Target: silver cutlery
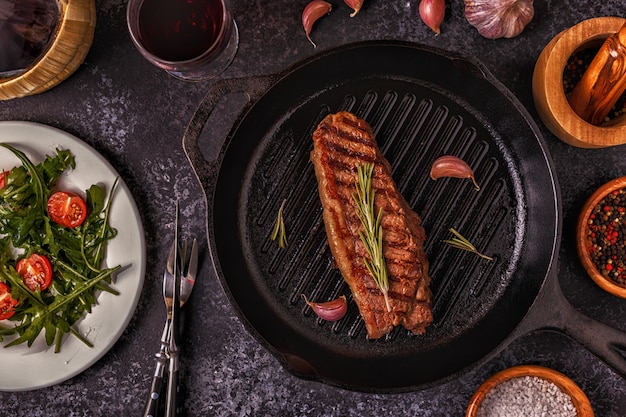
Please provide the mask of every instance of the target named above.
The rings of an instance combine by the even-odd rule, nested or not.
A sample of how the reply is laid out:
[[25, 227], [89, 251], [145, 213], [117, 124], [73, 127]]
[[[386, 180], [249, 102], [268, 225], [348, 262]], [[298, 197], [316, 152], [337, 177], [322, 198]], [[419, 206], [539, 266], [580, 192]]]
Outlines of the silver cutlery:
[[[179, 359], [179, 339], [180, 335], [179, 310], [187, 299], [193, 287], [197, 271], [198, 256], [197, 249], [197, 243], [194, 238], [192, 245], [191, 252], [187, 254], [187, 241], [184, 241], [182, 246], [183, 250], [181, 259], [181, 268], [179, 273], [173, 276], [180, 278], [180, 283], [174, 287], [176, 290], [174, 296], [170, 333], [169, 356], [169, 372], [166, 402], [166, 417], [173, 417], [177, 415], [177, 410]], [[183, 295], [185, 296], [184, 302]]]
[[160, 348], [156, 355], [156, 365], [150, 389], [150, 396], [147, 402], [144, 413], [144, 417], [156, 417], [159, 411], [163, 381], [167, 369], [168, 375], [165, 412], [168, 417], [175, 416], [177, 412], [176, 408], [178, 387], [179, 353], [179, 310], [187, 301], [192, 291], [197, 273], [198, 257], [197, 240], [193, 239], [191, 249], [188, 254], [188, 241], [183, 238], [182, 253], [179, 257], [178, 232], [178, 202], [176, 208], [175, 234], [174, 241], [167, 258], [163, 281], [163, 295], [166, 308], [166, 318], [161, 338]]

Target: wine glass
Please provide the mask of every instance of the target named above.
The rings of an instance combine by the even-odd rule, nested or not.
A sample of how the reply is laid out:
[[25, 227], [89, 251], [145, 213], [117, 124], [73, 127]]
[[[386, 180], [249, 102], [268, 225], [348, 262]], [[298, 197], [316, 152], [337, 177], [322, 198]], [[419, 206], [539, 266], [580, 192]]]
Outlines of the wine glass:
[[173, 76], [186, 81], [202, 81], [217, 77], [230, 65], [237, 51], [239, 37], [236, 23], [231, 13], [228, 0], [130, 0], [127, 9], [127, 24], [133, 42], [141, 54], [151, 63], [163, 69]]

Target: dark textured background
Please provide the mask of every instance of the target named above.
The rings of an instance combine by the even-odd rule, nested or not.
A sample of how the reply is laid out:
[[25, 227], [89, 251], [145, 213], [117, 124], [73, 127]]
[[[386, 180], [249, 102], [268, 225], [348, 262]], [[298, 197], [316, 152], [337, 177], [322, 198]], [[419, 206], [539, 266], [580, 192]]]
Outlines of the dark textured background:
[[[132, 45], [125, 24], [126, 1], [102, 0], [97, 2], [97, 26], [93, 45], [83, 65], [67, 81], [40, 95], [0, 102], [0, 120], [29, 120], [58, 127], [86, 141], [106, 157], [126, 180], [138, 204], [146, 232], [148, 269], [138, 308], [123, 337], [102, 359], [79, 376], [49, 388], [24, 393], [0, 393], [0, 414], [19, 416], [128, 416], [141, 414], [153, 367], [164, 311], [161, 290], [162, 259], [172, 236], [173, 199], [180, 198], [185, 234], [201, 235], [204, 264], [188, 311], [183, 360], [183, 380], [186, 392], [185, 416], [462, 416], [471, 396], [481, 382], [495, 372], [517, 364], [541, 364], [563, 372], [575, 380], [587, 394], [598, 417], [623, 416], [626, 412], [626, 381], [583, 348], [559, 333], [543, 332], [520, 337], [487, 364], [448, 383], [419, 392], [381, 395], [352, 392], [294, 378], [280, 367], [279, 363], [244, 330], [215, 278], [207, 254], [204, 233], [205, 204], [202, 193], [182, 150], [181, 139], [186, 125], [211, 83], [184, 83], [145, 62]], [[492, 40], [482, 38], [464, 19], [463, 1], [449, 0], [441, 36], [436, 36], [419, 20], [417, 0], [366, 0], [361, 13], [352, 19], [342, 1], [334, 0], [334, 12], [317, 23], [312, 34], [319, 48], [314, 49], [304, 36], [299, 18], [307, 0], [233, 0], [234, 13], [240, 30], [240, 48], [233, 64], [221, 77], [226, 78], [277, 73], [304, 58], [331, 47], [368, 39], [408, 40], [444, 48], [479, 58], [524, 104], [541, 127], [553, 157], [560, 186], [564, 213], [563, 235], [558, 266], [560, 283], [569, 301], [584, 314], [625, 330], [626, 301], [604, 293], [586, 276], [575, 254], [574, 232], [577, 215], [586, 198], [605, 181], [626, 174], [626, 161], [623, 147], [594, 150], [577, 149], [563, 143], [547, 131], [537, 117], [532, 100], [531, 81], [535, 61], [546, 44], [559, 32], [589, 17], [626, 15], [623, 0], [535, 1], [535, 18], [519, 38]], [[228, 121], [211, 127], [219, 138], [228, 127]]]

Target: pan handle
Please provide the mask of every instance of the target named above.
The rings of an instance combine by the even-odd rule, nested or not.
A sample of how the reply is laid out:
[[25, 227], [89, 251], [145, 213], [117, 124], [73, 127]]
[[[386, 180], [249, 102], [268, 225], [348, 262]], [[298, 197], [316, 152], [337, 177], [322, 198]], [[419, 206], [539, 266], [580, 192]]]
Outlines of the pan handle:
[[566, 302], [569, 311], [563, 314], [564, 318], [570, 316], [561, 322], [562, 331], [604, 362], [620, 375], [624, 378], [626, 378], [626, 333], [618, 329], [593, 319], [581, 313]]
[[[518, 335], [534, 330], [546, 329], [562, 333], [575, 341], [610, 367], [622, 377], [626, 379], [626, 332], [591, 318], [580, 312], [567, 301], [561, 290], [556, 275], [548, 278], [543, 289], [524, 322], [531, 325], [518, 329]], [[535, 329], [533, 323], [541, 323], [540, 327]]]
[[245, 111], [265, 93], [269, 87], [277, 81], [279, 74], [253, 77], [221, 80], [212, 85], [194, 113], [183, 135], [182, 144], [183, 149], [191, 165], [203, 188], [215, 183], [215, 179], [218, 171], [226, 143], [223, 145], [219, 156], [213, 160], [205, 158], [199, 143], [201, 135], [209, 118], [222, 99], [231, 94], [244, 93], [247, 97], [247, 102], [239, 112], [238, 120], [240, 120]]

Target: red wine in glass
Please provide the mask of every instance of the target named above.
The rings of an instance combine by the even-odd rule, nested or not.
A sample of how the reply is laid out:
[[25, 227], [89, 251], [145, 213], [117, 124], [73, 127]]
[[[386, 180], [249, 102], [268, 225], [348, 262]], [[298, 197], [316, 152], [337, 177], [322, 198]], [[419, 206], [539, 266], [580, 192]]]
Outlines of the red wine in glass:
[[164, 69], [172, 75], [183, 80], [198, 81], [213, 78], [226, 69], [234, 57], [238, 47], [238, 31], [228, 6], [228, 0], [129, 0], [127, 14], [128, 26], [133, 42], [144, 57], [153, 64]]
[[210, 50], [212, 46], [218, 42], [223, 23], [223, 6], [220, 0], [144, 0], [139, 12], [139, 33], [144, 45], [152, 54], [166, 61], [185, 61], [193, 59]]

